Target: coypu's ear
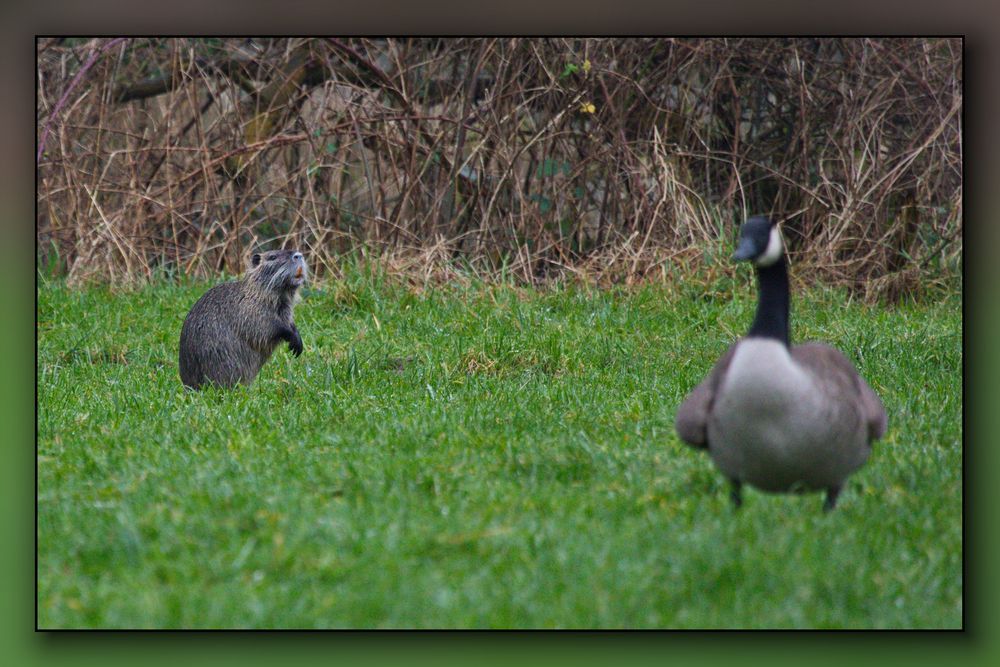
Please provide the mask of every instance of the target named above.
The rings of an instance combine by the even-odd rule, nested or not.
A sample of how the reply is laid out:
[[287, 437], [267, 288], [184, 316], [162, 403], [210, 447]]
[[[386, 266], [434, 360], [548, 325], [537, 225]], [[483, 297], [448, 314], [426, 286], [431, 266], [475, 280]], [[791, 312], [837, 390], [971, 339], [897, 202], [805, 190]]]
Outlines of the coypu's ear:
[[251, 257], [251, 267], [255, 267], [259, 265], [261, 261], [261, 255], [258, 253], [254, 253]]

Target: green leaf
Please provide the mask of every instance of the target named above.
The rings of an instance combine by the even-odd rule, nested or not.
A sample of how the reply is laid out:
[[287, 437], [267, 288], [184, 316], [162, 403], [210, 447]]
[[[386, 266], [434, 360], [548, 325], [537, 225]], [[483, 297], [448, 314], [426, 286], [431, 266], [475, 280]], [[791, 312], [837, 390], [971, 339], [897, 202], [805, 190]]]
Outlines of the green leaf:
[[568, 162], [557, 161], [547, 157], [543, 162], [539, 164], [536, 170], [535, 178], [543, 178], [553, 176], [560, 171], [565, 174], [569, 174], [570, 166]]

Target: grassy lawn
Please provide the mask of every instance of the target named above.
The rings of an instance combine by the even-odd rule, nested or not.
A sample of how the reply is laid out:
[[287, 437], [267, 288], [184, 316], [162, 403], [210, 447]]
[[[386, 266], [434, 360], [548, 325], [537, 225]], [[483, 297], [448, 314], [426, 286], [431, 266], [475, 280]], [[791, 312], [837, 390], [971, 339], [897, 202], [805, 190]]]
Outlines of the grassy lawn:
[[849, 480], [835, 513], [821, 513], [822, 495], [772, 496], [747, 489], [742, 511], [731, 511], [724, 482], [707, 457], [678, 443], [672, 425], [676, 405], [752, 318], [755, 296], [748, 272], [710, 287], [530, 291], [511, 287], [451, 287], [419, 291], [384, 284], [359, 272], [344, 280], [308, 288], [296, 314], [306, 351], [296, 360], [282, 346], [250, 388], [190, 392], [179, 383], [176, 355], [182, 319], [206, 286], [160, 285], [129, 294], [44, 283], [38, 294], [37, 586], [39, 627], [961, 627], [962, 617], [962, 328], [960, 296], [892, 308], [849, 303], [842, 291], [813, 290], [793, 296], [793, 339], [824, 338], [847, 352], [883, 399], [890, 416], [889, 431], [865, 468]]

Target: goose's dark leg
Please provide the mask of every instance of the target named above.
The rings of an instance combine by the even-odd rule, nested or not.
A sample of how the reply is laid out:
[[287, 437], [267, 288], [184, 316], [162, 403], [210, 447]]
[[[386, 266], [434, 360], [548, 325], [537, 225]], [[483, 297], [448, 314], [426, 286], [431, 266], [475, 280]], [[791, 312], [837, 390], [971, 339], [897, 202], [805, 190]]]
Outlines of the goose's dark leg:
[[836, 505], [837, 499], [841, 490], [840, 486], [828, 488], [825, 500], [823, 506], [823, 511], [828, 512], [834, 509]]
[[742, 504], [742, 483], [739, 481], [734, 479], [730, 481], [730, 496], [734, 509], [739, 509]]

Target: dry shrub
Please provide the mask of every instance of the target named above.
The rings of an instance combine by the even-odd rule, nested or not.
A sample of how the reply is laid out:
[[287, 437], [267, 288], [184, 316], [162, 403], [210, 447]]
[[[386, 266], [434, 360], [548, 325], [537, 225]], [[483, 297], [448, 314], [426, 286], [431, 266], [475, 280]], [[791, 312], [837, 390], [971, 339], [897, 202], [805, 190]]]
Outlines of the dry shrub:
[[521, 39], [45, 39], [38, 41], [38, 240], [41, 265], [72, 280], [142, 281], [160, 273], [208, 276], [221, 269], [237, 272], [250, 248], [292, 245], [306, 250], [320, 274], [335, 272], [343, 252], [363, 247], [398, 270], [447, 277], [458, 263], [486, 277], [503, 275], [530, 283], [565, 275], [617, 282], [641, 280], [696, 248], [726, 246], [745, 215], [763, 212], [782, 218], [794, 260], [819, 277], [871, 292], [874, 285], [903, 285], [955, 269], [962, 250], [962, 45], [959, 39]]

